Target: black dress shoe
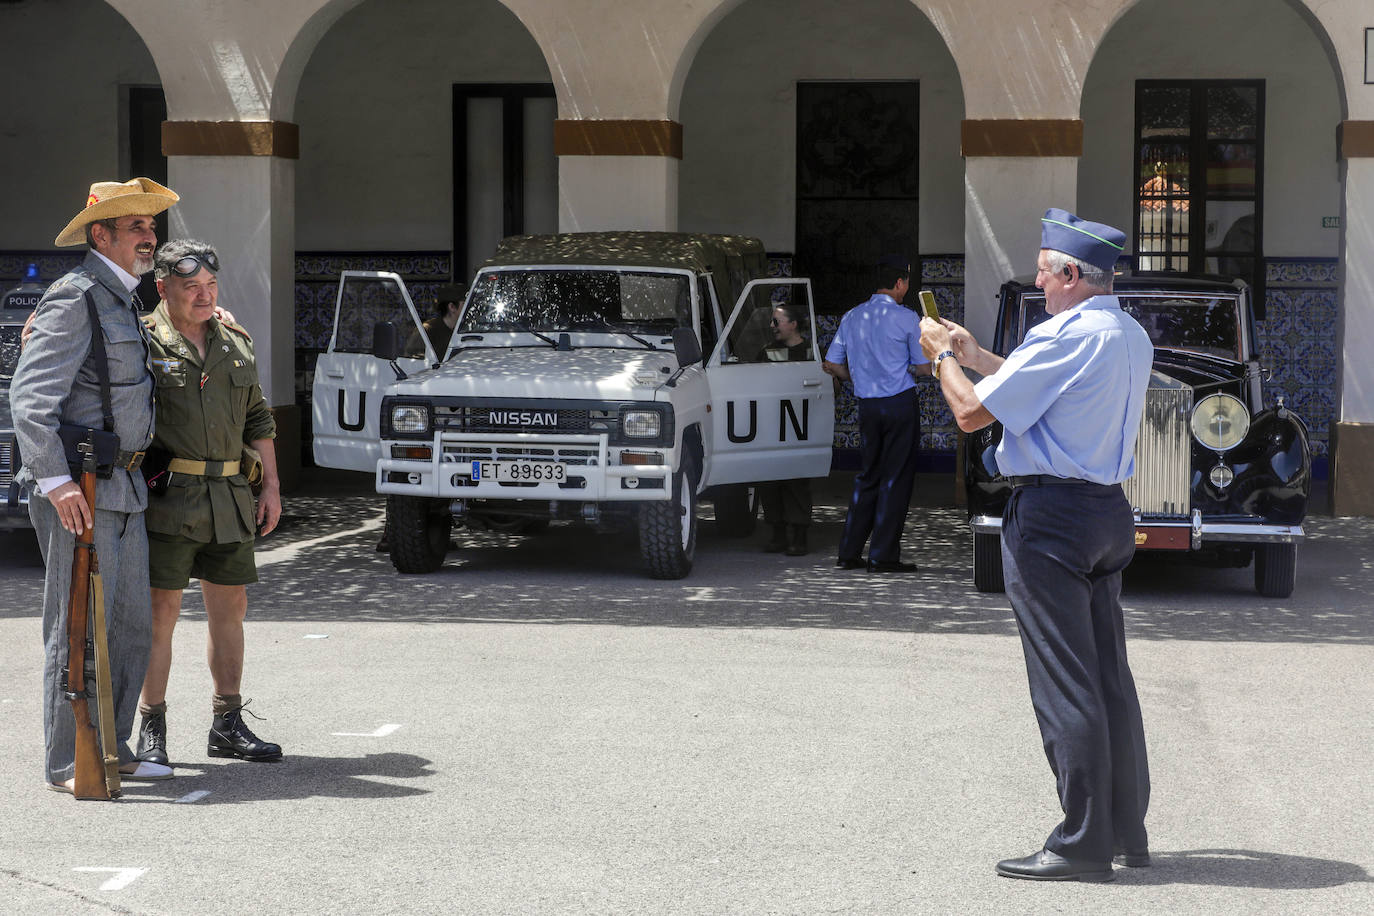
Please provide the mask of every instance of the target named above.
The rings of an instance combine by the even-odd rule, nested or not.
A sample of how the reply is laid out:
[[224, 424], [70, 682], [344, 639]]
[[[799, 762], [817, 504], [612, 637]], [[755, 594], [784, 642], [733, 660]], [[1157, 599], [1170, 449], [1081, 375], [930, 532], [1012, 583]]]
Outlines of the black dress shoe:
[[865, 560], [861, 558], [849, 558], [841, 557], [836, 560], [835, 567], [840, 569], [851, 570], [863, 568], [867, 565]]
[[1114, 879], [1112, 864], [1069, 859], [1047, 849], [1043, 849], [1038, 852], [1022, 858], [1004, 860], [997, 863], [996, 872], [1002, 876], [1032, 880], [1061, 881], [1108, 882]]
[[243, 707], [238, 707], [220, 715], [214, 716], [208, 739], [207, 754], [212, 757], [228, 757], [260, 762], [281, 760], [282, 752], [279, 745], [261, 740], [250, 730], [242, 718]]
[[159, 764], [165, 766], [169, 765], [169, 759], [166, 750], [166, 730], [165, 713], [156, 713], [142, 716], [135, 755], [136, 760]]
[[1117, 845], [1114, 851], [1113, 863], [1134, 868], [1151, 866], [1151, 860], [1148, 848], [1144, 848], [1137, 850], [1129, 850]]
[[908, 563], [900, 561], [876, 561], [870, 560], [868, 564], [868, 571], [880, 573], [913, 573], [919, 569], [915, 563]]
[[805, 556], [808, 552], [807, 526], [787, 525], [785, 555], [791, 557]]
[[787, 537], [786, 526], [781, 524], [772, 525], [772, 535], [770, 539], [763, 548], [764, 552], [775, 553], [781, 553], [785, 551], [787, 547]]

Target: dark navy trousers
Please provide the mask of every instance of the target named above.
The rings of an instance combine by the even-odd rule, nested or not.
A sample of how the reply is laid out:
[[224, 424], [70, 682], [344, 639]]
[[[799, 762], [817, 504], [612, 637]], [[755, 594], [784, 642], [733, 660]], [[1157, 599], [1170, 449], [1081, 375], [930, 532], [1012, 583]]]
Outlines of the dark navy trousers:
[[1069, 858], [1109, 862], [1115, 846], [1135, 851], [1148, 846], [1144, 823], [1150, 788], [1141, 711], [1127, 657], [1120, 600], [1121, 572], [1134, 554], [1134, 527], [1131, 509], [1120, 488], [1079, 481], [1016, 487], [1004, 512], [1002, 545], [1006, 588], [1022, 639], [1031, 696], [1047, 757], [1055, 776], [1064, 818], [1045, 841], [1045, 847]]
[[892, 397], [859, 399], [859, 419], [862, 467], [856, 478], [838, 552], [839, 558], [850, 559], [859, 558], [871, 534], [869, 560], [891, 562], [900, 560], [900, 543], [913, 490], [920, 421], [917, 390], [912, 388]]

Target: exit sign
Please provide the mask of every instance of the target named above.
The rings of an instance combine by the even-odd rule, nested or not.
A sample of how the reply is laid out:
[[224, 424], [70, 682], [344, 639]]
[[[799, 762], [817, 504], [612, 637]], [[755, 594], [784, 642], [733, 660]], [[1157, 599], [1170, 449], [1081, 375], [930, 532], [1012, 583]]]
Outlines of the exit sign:
[[1322, 217], [1322, 227], [1326, 229], [1337, 229], [1341, 228], [1341, 220], [1339, 216]]

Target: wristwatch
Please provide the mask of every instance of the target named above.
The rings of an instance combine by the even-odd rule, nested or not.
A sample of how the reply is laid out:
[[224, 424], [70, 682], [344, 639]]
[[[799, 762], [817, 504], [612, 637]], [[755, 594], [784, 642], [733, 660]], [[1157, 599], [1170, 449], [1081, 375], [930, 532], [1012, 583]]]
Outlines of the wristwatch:
[[946, 358], [957, 356], [953, 350], [945, 350], [936, 356], [932, 363], [932, 370], [934, 377], [938, 380], [942, 361]]

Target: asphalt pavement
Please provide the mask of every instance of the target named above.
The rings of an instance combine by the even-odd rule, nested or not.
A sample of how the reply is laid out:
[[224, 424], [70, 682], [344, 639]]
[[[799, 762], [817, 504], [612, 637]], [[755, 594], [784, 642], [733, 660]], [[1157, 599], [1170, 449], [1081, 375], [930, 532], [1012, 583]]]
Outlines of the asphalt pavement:
[[971, 538], [947, 477], [922, 477], [904, 541], [905, 557], [922, 565], [911, 577], [833, 569], [848, 478], [820, 486], [811, 555], [795, 559], [760, 552], [761, 541], [720, 538], [703, 506], [696, 569], [682, 582], [652, 582], [640, 572], [634, 539], [563, 526], [529, 537], [459, 531], [445, 567], [432, 575], [400, 576], [374, 548], [382, 523], [381, 501], [357, 478], [313, 473], [302, 492], [288, 496], [282, 529], [257, 545], [262, 582], [250, 588], [245, 685], [258, 734], [285, 747], [281, 764], [253, 764], [205, 757], [210, 710], [203, 604], [193, 587], [176, 637], [168, 716], [175, 780], [129, 784], [118, 803], [81, 802], [44, 790], [39, 705], [41, 564], [28, 534], [0, 534], [0, 722], [7, 752], [0, 761], [5, 823], [0, 835], [0, 912], [21, 914], [724, 913], [1374, 913], [1374, 610], [1374, 521], [1311, 516], [1292, 599], [1259, 598], [1249, 569], [1215, 570], [1141, 559], [1127, 572], [1124, 594], [1131, 657], [1144, 711], [1152, 772], [1151, 869], [1117, 869], [1113, 884], [1040, 884], [996, 877], [994, 861], [1035, 851], [1058, 819], [1056, 796], [1029, 704], [1019, 640], [1005, 598], [971, 588]]

